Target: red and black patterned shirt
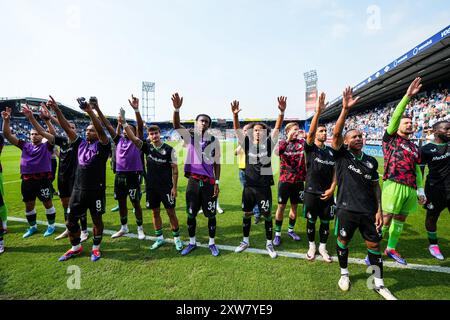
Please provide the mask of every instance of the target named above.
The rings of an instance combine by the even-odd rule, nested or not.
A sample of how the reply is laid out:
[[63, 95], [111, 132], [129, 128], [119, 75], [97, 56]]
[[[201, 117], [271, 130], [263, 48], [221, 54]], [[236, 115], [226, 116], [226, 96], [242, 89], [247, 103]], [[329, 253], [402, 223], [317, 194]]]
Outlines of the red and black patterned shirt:
[[305, 140], [301, 139], [288, 142], [286, 140], [282, 140], [279, 142], [278, 151], [280, 158], [280, 176], [279, 181], [282, 182], [293, 183], [297, 183], [301, 181], [305, 181], [306, 173], [306, 165], [304, 151]]
[[384, 170], [383, 181], [389, 180], [415, 188], [417, 188], [416, 177], [416, 165], [420, 163], [420, 155], [419, 148], [410, 140], [402, 138], [396, 133], [389, 135], [386, 131], [383, 138]]

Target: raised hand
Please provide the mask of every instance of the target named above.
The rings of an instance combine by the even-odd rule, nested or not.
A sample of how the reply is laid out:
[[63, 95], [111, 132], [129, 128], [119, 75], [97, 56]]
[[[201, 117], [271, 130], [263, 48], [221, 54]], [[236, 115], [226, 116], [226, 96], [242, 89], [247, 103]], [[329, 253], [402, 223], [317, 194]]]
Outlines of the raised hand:
[[348, 87], [344, 90], [343, 95], [343, 109], [349, 110], [350, 109], [357, 104], [360, 98], [359, 96], [355, 98], [353, 98], [353, 89], [350, 87]]
[[139, 110], [139, 99], [135, 97], [134, 96], [133, 94], [131, 100], [130, 99], [128, 100], [130, 105], [135, 111], [138, 110]]
[[232, 102], [231, 105], [232, 110], [233, 114], [237, 115], [238, 114], [242, 111], [243, 110], [241, 110], [239, 105], [240, 105], [239, 101], [236, 100]]
[[29, 119], [29, 118], [33, 116], [33, 114], [28, 105], [26, 104], [22, 109], [22, 115], [23, 113], [25, 117]]
[[284, 112], [286, 110], [287, 104], [287, 97], [281, 96], [282, 97], [278, 97], [278, 107], [281, 112]]
[[326, 94], [323, 92], [322, 92], [319, 97], [319, 99], [316, 108], [316, 113], [321, 113], [326, 109], [329, 104], [330, 103], [326, 103], [325, 105], [326, 98]]
[[417, 77], [411, 84], [408, 89], [407, 91], [407, 95], [410, 99], [411, 98], [417, 94], [418, 93], [419, 93], [422, 87], [421, 81], [423, 80], [419, 77]]
[[124, 109], [122, 107], [120, 110], [119, 118], [119, 122], [123, 125], [126, 121], [126, 113]]
[[95, 97], [91, 97], [89, 101], [89, 105], [93, 108], [92, 109], [98, 110], [99, 108], [98, 99]]
[[6, 110], [2, 112], [2, 118], [5, 120], [9, 120], [11, 119], [12, 109], [8, 107], [5, 109]]
[[49, 94], [50, 99], [47, 103], [47, 107], [53, 110], [54, 111], [60, 110], [59, 109], [59, 108], [57, 103], [54, 98], [50, 95]]
[[51, 118], [50, 112], [49, 112], [44, 103], [41, 103], [40, 106], [41, 106], [40, 111], [40, 118], [44, 121], [49, 121]]
[[183, 103], [183, 97], [180, 98], [179, 94], [178, 93], [174, 93], [176, 94], [172, 95], [172, 99], [173, 105], [175, 109], [180, 109], [182, 107]]

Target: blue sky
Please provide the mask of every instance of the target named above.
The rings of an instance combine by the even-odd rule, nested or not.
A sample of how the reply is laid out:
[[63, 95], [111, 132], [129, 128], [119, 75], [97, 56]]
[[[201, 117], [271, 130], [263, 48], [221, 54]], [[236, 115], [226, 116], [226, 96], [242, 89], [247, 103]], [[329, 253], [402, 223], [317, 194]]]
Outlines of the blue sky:
[[230, 103], [233, 99], [240, 99], [243, 117], [274, 118], [277, 113], [276, 96], [288, 95], [287, 118], [304, 118], [304, 86], [303, 73], [311, 69], [317, 69], [319, 76], [319, 89], [327, 92], [329, 101], [335, 99], [346, 85], [355, 85], [375, 71], [450, 24], [450, 4], [447, 0], [411, 1], [261, 0], [130, 0], [126, 1], [110, 0], [20, 0], [16, 1], [0, 0], [0, 38], [2, 42], [0, 53], [0, 97], [24, 96], [47, 97], [49, 93], [65, 104], [76, 106], [75, 97], [96, 95], [107, 115], [117, 115], [120, 107], [125, 106], [130, 114], [132, 110], [127, 105], [127, 99], [131, 93], [141, 97], [141, 84], [143, 80], [156, 82], [156, 121], [168, 120], [172, 118], [171, 94], [177, 91], [186, 98], [181, 115], [182, 119], [189, 119], [200, 113], [208, 113], [214, 118], [231, 118]]

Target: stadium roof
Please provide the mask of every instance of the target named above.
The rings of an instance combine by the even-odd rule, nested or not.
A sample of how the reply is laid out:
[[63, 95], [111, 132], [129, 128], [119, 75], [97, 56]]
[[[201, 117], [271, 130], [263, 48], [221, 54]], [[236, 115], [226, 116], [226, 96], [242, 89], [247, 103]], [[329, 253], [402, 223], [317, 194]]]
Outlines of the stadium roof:
[[[415, 77], [420, 76], [425, 87], [429, 84], [437, 83], [437, 82], [450, 79], [450, 25], [390, 63], [354, 87], [354, 95], [362, 97], [360, 102], [352, 113], [360, 111], [369, 107], [383, 103], [390, 102], [396, 98], [401, 97]], [[321, 121], [328, 121], [336, 119], [339, 115], [342, 107], [342, 95], [331, 102], [329, 106], [323, 113], [321, 117]]]
[[[9, 98], [5, 97], [5, 98], [0, 97], [0, 110], [4, 110], [7, 106], [13, 108], [13, 112], [17, 114], [20, 110], [20, 105], [26, 103], [31, 106], [40, 106], [41, 103], [46, 103], [48, 99], [44, 99], [31, 97], [17, 97]], [[87, 118], [85, 114], [68, 106], [62, 104], [58, 102], [58, 104], [63, 112], [70, 120], [75, 119], [80, 119]]]

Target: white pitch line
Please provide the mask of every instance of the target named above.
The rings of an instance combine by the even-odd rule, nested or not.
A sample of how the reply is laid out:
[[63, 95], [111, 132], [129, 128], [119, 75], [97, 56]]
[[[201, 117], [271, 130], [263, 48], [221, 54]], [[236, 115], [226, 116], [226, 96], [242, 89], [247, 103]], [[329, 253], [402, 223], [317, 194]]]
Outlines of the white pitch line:
[[23, 180], [14, 180], [16, 181], [11, 181], [3, 182], [4, 185], [12, 184], [21, 182]]
[[[383, 261], [383, 266], [391, 268], [415, 270], [450, 274], [450, 267], [446, 267], [431, 265], [409, 264], [405, 266], [394, 262], [389, 262]], [[278, 256], [307, 260], [306, 254], [281, 251], [277, 251]], [[268, 255], [267, 251], [262, 249], [249, 248], [244, 252], [247, 252], [255, 254]], [[222, 250], [234, 252], [236, 246], [222, 245], [217, 245], [218, 248]], [[363, 259], [349, 258], [348, 262], [352, 264], [366, 265]], [[14, 217], [8, 217], [9, 221], [28, 223], [26, 219]], [[129, 233], [123, 236], [130, 238], [137, 239], [137, 234]], [[104, 234], [113, 235], [117, 231], [108, 230], [104, 230]], [[197, 242], [197, 247], [208, 248], [210, 247], [208, 245]], [[146, 236], [145, 240], [156, 241], [157, 237]], [[47, 225], [47, 222], [41, 221], [37, 221], [37, 225]], [[55, 224], [56, 227], [61, 228], [66, 228], [65, 224]], [[171, 244], [175, 242], [171, 239], [164, 239]], [[323, 258], [319, 256], [315, 259], [323, 262]], [[333, 262], [338, 262], [338, 258], [332, 257]], [[92, 227], [87, 229], [92, 233]]]

